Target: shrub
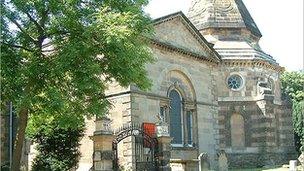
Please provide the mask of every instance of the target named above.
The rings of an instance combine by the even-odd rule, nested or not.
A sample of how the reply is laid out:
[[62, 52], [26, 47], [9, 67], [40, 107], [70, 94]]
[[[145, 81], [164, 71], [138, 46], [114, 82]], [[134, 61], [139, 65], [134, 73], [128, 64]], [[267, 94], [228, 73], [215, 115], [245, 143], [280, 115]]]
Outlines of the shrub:
[[83, 132], [84, 130], [82, 126], [75, 128], [62, 128], [54, 122], [47, 125], [42, 126], [36, 134], [32, 136], [33, 141], [37, 143], [36, 147], [38, 154], [34, 160], [33, 163], [32, 171], [67, 171], [73, 168], [77, 167], [80, 155], [79, 149], [81, 137], [83, 136]]

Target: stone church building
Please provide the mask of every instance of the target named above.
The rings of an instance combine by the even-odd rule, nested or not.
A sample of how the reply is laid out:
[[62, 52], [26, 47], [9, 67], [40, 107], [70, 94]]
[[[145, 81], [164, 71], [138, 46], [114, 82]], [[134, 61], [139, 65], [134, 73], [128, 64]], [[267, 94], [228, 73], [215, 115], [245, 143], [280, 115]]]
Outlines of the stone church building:
[[[110, 85], [107, 94], [113, 105], [106, 118], [94, 121], [88, 119], [86, 134], [82, 141], [80, 162], [78, 170], [85, 171], [90, 169], [101, 170], [111, 170], [116, 161], [122, 170], [153, 170], [146, 165], [139, 169], [140, 163], [138, 157], [140, 153], [145, 157], [155, 145], [161, 146], [160, 151], [155, 151], [154, 154], [159, 153], [160, 170], [175, 170], [198, 171], [199, 169], [222, 170], [223, 164], [227, 164], [229, 168], [257, 167], [286, 163], [293, 158], [295, 153], [291, 112], [291, 107], [281, 96], [280, 75], [283, 69], [272, 56], [265, 53], [258, 44], [262, 35], [244, 4], [241, 0], [193, 0], [187, 15], [180, 12], [175, 13], [154, 20], [155, 35], [151, 40], [151, 48], [156, 62], [147, 65], [148, 76], [152, 81], [153, 85], [149, 91], [142, 91], [135, 86], [124, 88], [116, 84]], [[166, 137], [158, 139], [157, 143], [153, 143], [144, 138], [143, 148], [136, 148], [137, 140], [136, 135], [140, 134], [134, 125], [145, 125], [152, 128], [156, 127], [162, 123]], [[124, 130], [128, 130], [125, 135], [116, 133]], [[112, 149], [116, 150], [114, 155]], [[30, 158], [33, 152], [29, 154]]]
[[[244, 4], [241, 0], [193, 0], [187, 16], [180, 11], [154, 20], [155, 35], [151, 40], [151, 47], [156, 62], [146, 66], [149, 78], [153, 81], [152, 89], [145, 93], [134, 86], [126, 88], [121, 87], [117, 84], [111, 85], [107, 93], [110, 100], [113, 104], [108, 116], [112, 120], [111, 129], [115, 130], [124, 125], [148, 123], [157, 123], [159, 115], [168, 126], [168, 133], [171, 138], [168, 164], [172, 170], [178, 170], [197, 171], [202, 159], [208, 169], [219, 170], [221, 166], [220, 156], [224, 153], [228, 166], [232, 168], [254, 167], [279, 164], [285, 163], [294, 156], [294, 144], [291, 114], [291, 108], [281, 97], [280, 73], [284, 70], [273, 57], [263, 52], [259, 45], [259, 41], [262, 35]], [[118, 144], [119, 163], [127, 170], [135, 170], [137, 158], [136, 157], [135, 138], [129, 137]], [[88, 155], [81, 160], [80, 167], [92, 166], [92, 151], [87, 151], [89, 143], [93, 147], [92, 139], [87, 138], [83, 149]], [[94, 122], [88, 125], [89, 136], [93, 134]]]

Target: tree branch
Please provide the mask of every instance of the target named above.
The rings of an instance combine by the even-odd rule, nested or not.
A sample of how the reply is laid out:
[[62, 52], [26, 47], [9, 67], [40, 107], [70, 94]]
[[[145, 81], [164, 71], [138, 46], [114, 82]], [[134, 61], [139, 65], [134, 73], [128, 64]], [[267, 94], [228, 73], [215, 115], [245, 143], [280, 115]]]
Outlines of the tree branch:
[[37, 43], [40, 49], [42, 49], [42, 44], [45, 38], [47, 37], [45, 31], [44, 26], [45, 28], [45, 23], [47, 19], [47, 15], [49, 11], [49, 8], [46, 9], [46, 10], [42, 12], [40, 21], [35, 20], [29, 12], [24, 10], [23, 12], [24, 12], [31, 22], [33, 22], [37, 29], [39, 34], [38, 38]]
[[29, 13], [25, 11], [24, 13], [25, 13], [30, 20], [31, 21], [35, 24], [38, 30], [39, 34], [43, 34], [44, 32], [44, 28], [32, 17]]
[[66, 35], [71, 33], [66, 31], [61, 30], [57, 30], [53, 32], [49, 32], [48, 35], [49, 36], [57, 34]]
[[27, 33], [18, 22], [11, 17], [9, 16], [7, 16], [8, 19], [18, 27], [18, 29], [28, 37], [32, 40], [30, 41], [34, 41], [32, 42], [37, 43], [37, 40], [36, 40]]
[[8, 43], [1, 41], [1, 45], [2, 44], [15, 48], [23, 49], [30, 52], [34, 52], [34, 50], [24, 47], [20, 45], [17, 45]]
[[42, 28], [44, 29], [46, 20], [47, 20], [49, 11], [50, 10], [47, 6], [47, 9], [42, 13], [41, 20], [39, 22]]

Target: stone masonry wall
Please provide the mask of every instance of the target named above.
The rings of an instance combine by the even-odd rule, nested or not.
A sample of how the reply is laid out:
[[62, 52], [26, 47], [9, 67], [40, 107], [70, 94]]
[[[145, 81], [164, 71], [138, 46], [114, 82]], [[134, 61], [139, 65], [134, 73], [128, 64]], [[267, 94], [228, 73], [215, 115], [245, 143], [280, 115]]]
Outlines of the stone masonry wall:
[[[286, 163], [295, 155], [292, 123], [291, 116], [291, 110], [290, 106], [281, 100], [281, 89], [279, 77], [279, 73], [269, 69], [270, 70], [259, 68], [247, 68], [235, 66], [236, 67], [222, 67], [221, 77], [219, 77], [218, 91], [219, 95], [219, 101], [220, 111], [219, 109], [220, 145], [221, 149], [225, 149], [228, 155], [229, 167], [237, 168], [248, 167], [253, 167]], [[231, 123], [230, 119], [233, 114], [238, 114], [242, 116], [244, 120], [244, 141], [245, 147], [233, 147], [231, 143]], [[227, 85], [227, 80], [230, 74], [237, 74], [241, 76], [244, 84], [240, 90], [234, 91], [229, 89]], [[271, 92], [266, 93], [260, 91], [259, 82], [266, 82], [270, 84]]]
[[172, 52], [157, 48], [153, 48], [154, 55], [157, 60], [155, 63], [147, 65], [147, 70], [150, 78], [153, 82], [152, 89], [148, 92], [142, 92], [135, 89], [136, 93], [132, 93], [132, 108], [133, 122], [137, 123], [148, 122], [157, 122], [157, 115], [160, 111], [160, 106], [165, 103], [169, 104], [168, 93], [169, 89], [178, 81], [178, 86], [184, 94], [184, 100], [193, 105], [195, 112], [194, 135], [196, 143], [195, 147], [174, 147], [171, 153], [172, 162], [176, 162], [183, 163], [186, 168], [196, 170], [197, 168], [197, 158], [200, 153], [205, 152], [209, 155], [212, 168], [217, 168], [216, 153], [216, 149], [218, 149], [218, 130], [217, 123], [218, 113], [216, 100], [217, 96], [215, 88], [216, 81], [213, 77], [217, 77], [216, 68], [212, 73], [212, 67], [197, 60]]
[[[117, 95], [110, 98], [109, 99], [112, 105], [112, 107], [109, 111], [109, 116], [112, 121], [111, 125], [114, 132], [116, 131], [124, 125], [132, 123], [132, 117], [133, 117], [131, 113], [132, 108], [132, 104], [131, 97], [130, 93], [126, 93], [128, 94]], [[129, 137], [118, 143], [118, 151], [119, 165], [121, 166], [125, 169], [130, 169], [134, 168], [134, 159], [133, 155], [134, 155], [132, 150], [134, 149], [133, 145], [134, 139], [133, 137]]]

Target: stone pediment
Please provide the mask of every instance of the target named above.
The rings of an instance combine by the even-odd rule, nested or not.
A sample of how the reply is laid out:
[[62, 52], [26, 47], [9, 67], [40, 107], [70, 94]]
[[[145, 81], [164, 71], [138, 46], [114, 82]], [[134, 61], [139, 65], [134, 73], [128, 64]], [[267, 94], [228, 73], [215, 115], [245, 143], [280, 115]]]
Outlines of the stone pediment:
[[193, 25], [182, 12], [178, 12], [155, 20], [154, 23], [154, 27], [155, 33], [152, 39], [156, 41], [167, 45], [173, 47], [183, 50], [187, 52], [192, 53], [205, 58], [214, 58], [212, 59], [218, 61], [221, 59], [217, 53]]

